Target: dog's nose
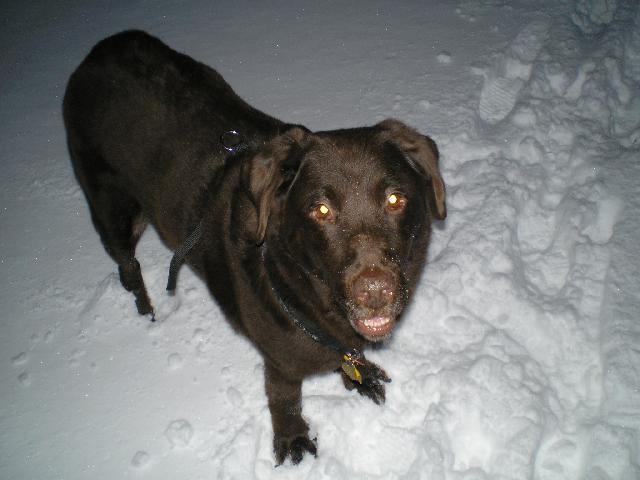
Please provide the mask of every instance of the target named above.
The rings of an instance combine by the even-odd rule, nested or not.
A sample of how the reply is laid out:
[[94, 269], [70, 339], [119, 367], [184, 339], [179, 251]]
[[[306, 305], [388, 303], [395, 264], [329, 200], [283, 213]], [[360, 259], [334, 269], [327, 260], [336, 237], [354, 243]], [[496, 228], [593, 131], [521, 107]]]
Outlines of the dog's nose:
[[355, 301], [358, 305], [375, 310], [379, 309], [393, 302], [395, 297], [394, 283], [394, 278], [392, 274], [381, 269], [377, 268], [369, 268], [360, 273], [353, 282], [352, 289]]

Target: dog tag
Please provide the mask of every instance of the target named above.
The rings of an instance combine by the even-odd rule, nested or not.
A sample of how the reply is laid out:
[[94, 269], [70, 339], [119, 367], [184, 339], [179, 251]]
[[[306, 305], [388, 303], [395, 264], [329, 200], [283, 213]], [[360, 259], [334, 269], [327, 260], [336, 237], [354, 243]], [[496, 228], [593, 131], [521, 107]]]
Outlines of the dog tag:
[[352, 380], [362, 384], [362, 376], [351, 357], [347, 355], [343, 355], [343, 361], [341, 365], [342, 369], [348, 377]]

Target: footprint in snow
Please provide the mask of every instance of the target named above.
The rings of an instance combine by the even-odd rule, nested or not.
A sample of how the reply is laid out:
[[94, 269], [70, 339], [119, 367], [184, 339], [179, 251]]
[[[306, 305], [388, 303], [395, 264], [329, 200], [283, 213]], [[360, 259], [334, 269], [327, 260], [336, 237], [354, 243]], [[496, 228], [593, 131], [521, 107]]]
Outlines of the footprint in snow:
[[183, 364], [183, 359], [181, 355], [177, 353], [171, 353], [167, 358], [167, 362], [168, 368], [170, 371], [174, 371], [179, 369]]
[[235, 407], [240, 407], [244, 405], [244, 399], [242, 393], [234, 387], [229, 387], [226, 393], [229, 403]]
[[443, 51], [438, 54], [436, 58], [439, 63], [444, 64], [448, 64], [452, 63], [452, 56], [449, 52], [445, 51]]
[[189, 445], [193, 436], [193, 428], [187, 420], [182, 419], [171, 422], [165, 430], [164, 434], [169, 442], [172, 449], [177, 447], [180, 448], [184, 448]]
[[132, 466], [137, 469], [141, 469], [147, 466], [150, 460], [150, 456], [147, 452], [143, 451], [137, 451], [132, 458], [131, 463]]
[[503, 77], [493, 77], [490, 75], [485, 78], [484, 85], [480, 95], [479, 112], [481, 119], [490, 124], [496, 124], [505, 118], [512, 110], [516, 102], [524, 83], [521, 79], [511, 79]]
[[23, 352], [22, 352], [17, 355], [11, 358], [11, 364], [15, 366], [19, 366], [24, 364], [28, 361], [28, 357], [27, 353]]
[[507, 49], [495, 62], [489, 71], [484, 72], [484, 84], [480, 94], [479, 113], [481, 119], [490, 124], [496, 124], [501, 121], [513, 110], [522, 89], [530, 78], [533, 64], [546, 40], [550, 25], [547, 20], [535, 20], [530, 23], [516, 36]]
[[17, 377], [19, 382], [22, 386], [27, 387], [31, 385], [31, 377], [29, 373], [27, 372], [23, 372]]
[[77, 368], [79, 367], [81, 358], [85, 356], [86, 355], [86, 351], [84, 350], [78, 349], [73, 351], [69, 357], [68, 364], [69, 366], [73, 368]]

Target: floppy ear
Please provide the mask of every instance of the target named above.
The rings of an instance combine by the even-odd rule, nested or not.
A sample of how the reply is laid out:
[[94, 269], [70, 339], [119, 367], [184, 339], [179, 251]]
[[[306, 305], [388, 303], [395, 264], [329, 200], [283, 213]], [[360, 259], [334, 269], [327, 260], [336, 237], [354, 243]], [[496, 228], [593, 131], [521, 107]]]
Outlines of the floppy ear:
[[264, 145], [256, 155], [247, 163], [243, 173], [243, 179], [257, 212], [257, 227], [256, 236], [258, 243], [262, 243], [265, 237], [271, 208], [277, 192], [282, 185], [293, 178], [298, 169], [304, 141], [308, 131], [302, 127], [293, 127]]
[[380, 138], [383, 142], [388, 141], [392, 143], [402, 152], [413, 168], [430, 182], [432, 195], [430, 202], [433, 215], [438, 219], [443, 220], [446, 216], [446, 195], [445, 186], [438, 166], [439, 154], [436, 144], [431, 138], [423, 135], [399, 121], [394, 119], [386, 119], [375, 126], [380, 129]]

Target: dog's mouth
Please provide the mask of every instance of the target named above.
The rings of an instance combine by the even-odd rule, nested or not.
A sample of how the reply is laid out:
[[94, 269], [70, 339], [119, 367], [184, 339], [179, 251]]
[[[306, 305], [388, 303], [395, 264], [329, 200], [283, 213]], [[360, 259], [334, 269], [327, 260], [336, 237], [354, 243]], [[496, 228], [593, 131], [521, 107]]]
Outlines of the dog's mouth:
[[397, 323], [396, 319], [390, 316], [382, 315], [378, 315], [376, 316], [352, 319], [351, 323], [353, 328], [360, 334], [368, 340], [375, 342], [384, 340], [389, 336], [394, 329]]

